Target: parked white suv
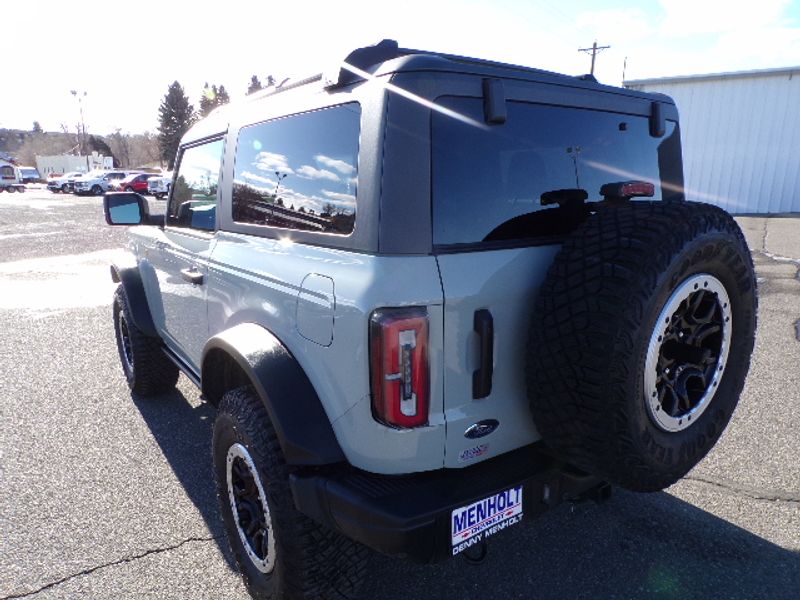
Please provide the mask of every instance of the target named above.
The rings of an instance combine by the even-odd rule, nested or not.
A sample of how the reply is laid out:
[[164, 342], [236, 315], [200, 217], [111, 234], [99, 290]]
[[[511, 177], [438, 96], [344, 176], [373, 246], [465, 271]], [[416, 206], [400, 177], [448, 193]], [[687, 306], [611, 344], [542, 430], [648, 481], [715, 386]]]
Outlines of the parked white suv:
[[94, 170], [74, 180], [74, 193], [78, 195], [85, 195], [89, 194], [96, 195], [101, 195], [109, 191], [112, 182], [116, 181], [120, 181], [130, 174], [137, 171], [113, 170]]
[[166, 172], [161, 175], [155, 175], [148, 178], [148, 193], [159, 199], [162, 199], [168, 196], [171, 187], [173, 176], [173, 172]]
[[511, 65], [400, 48], [388, 41], [352, 52], [333, 81], [316, 77], [224, 107], [194, 126], [181, 142], [165, 216], [150, 215], [146, 198], [134, 193], [107, 194], [104, 203], [108, 223], [129, 226], [134, 267], [115, 266], [114, 328], [123, 371], [134, 395], [168, 394], [182, 371], [218, 409], [212, 443], [218, 499], [229, 542], [250, 591], [257, 598], [350, 598], [365, 573], [365, 548], [425, 563], [482, 551], [488, 537], [564, 501], [607, 496], [608, 482], [637, 491], [661, 490], [687, 473], [714, 445], [734, 411], [748, 370], [756, 318], [756, 288], [750, 252], [735, 221], [721, 209], [685, 200], [678, 112], [670, 97], [600, 85], [591, 77], [571, 77]]
[[50, 177], [47, 181], [47, 188], [54, 193], [68, 193], [71, 189], [71, 182], [85, 174], [79, 171], [73, 171], [57, 177]]

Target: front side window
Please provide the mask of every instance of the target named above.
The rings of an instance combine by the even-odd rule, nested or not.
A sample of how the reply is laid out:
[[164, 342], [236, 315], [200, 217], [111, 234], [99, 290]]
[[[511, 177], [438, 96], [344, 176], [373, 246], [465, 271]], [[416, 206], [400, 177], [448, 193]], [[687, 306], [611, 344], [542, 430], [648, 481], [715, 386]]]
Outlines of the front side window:
[[[215, 230], [218, 185], [223, 146], [223, 141], [220, 139], [184, 149], [181, 154], [175, 183], [169, 204], [166, 221], [171, 226], [211, 231]], [[143, 179], [140, 175], [139, 180], [147, 180]]]
[[242, 128], [237, 143], [232, 201], [234, 222], [326, 233], [348, 234], [353, 231], [355, 220], [360, 111], [357, 103], [292, 116]]

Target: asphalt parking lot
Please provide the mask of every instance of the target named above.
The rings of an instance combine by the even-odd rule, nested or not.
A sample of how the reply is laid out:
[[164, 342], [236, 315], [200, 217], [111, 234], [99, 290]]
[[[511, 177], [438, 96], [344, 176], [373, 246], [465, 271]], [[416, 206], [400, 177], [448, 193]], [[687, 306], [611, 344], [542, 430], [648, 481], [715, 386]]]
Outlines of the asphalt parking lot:
[[[0, 598], [68, 599], [73, 598], [249, 598], [231, 563], [219, 522], [211, 478], [210, 432], [215, 410], [199, 400], [199, 393], [183, 376], [175, 393], [153, 400], [131, 399], [118, 362], [111, 323], [111, 284], [107, 265], [126, 243], [124, 231], [104, 226], [100, 198], [54, 195], [43, 189], [0, 197]], [[563, 506], [540, 519], [527, 521], [494, 538], [485, 562], [474, 567], [459, 559], [427, 568], [375, 557], [363, 598], [537, 598], [687, 598], [796, 599], [800, 591], [800, 299], [800, 218], [746, 218], [739, 219], [754, 255], [759, 282], [760, 310], [757, 343], [745, 392], [728, 430], [712, 453], [684, 479], [663, 493], [641, 495], [616, 490], [608, 503]]]

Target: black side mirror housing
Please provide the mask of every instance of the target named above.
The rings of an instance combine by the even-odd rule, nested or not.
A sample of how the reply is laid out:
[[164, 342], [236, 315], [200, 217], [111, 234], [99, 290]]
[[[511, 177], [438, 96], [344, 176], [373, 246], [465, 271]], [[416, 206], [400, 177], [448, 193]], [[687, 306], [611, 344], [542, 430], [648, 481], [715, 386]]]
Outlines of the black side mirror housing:
[[148, 203], [145, 197], [135, 192], [109, 192], [104, 195], [104, 212], [106, 223], [113, 226], [152, 225], [163, 224], [164, 215], [150, 215]]

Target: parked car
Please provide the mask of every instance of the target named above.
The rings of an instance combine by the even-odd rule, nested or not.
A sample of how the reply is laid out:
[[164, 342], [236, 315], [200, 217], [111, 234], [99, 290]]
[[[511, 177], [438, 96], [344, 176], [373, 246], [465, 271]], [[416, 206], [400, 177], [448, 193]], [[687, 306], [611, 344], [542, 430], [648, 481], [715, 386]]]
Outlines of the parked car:
[[45, 181], [41, 176], [37, 168], [28, 166], [20, 166], [19, 168], [22, 178], [23, 183], [44, 183]]
[[118, 189], [122, 191], [130, 191], [142, 194], [148, 194], [148, 178], [154, 175], [151, 173], [140, 173], [142, 172], [132, 174], [119, 181], [118, 185]]
[[352, 598], [366, 573], [365, 548], [427, 564], [463, 553], [482, 558], [487, 539], [564, 501], [607, 498], [612, 484], [639, 492], [659, 491], [679, 480], [713, 448], [737, 407], [754, 345], [757, 289], [750, 250], [735, 220], [720, 208], [685, 198], [678, 110], [670, 97], [603, 85], [590, 76], [572, 77], [520, 66], [403, 48], [386, 40], [352, 52], [331, 80], [319, 75], [214, 113], [188, 131], [179, 144], [174, 185], [164, 216], [151, 215], [146, 198], [129, 192], [104, 196], [106, 222], [129, 227], [131, 266], [113, 266], [113, 323], [122, 370], [134, 397], [162, 395], [175, 387], [180, 370], [217, 409], [211, 444], [219, 511], [233, 555], [251, 594], [257, 598]]
[[48, 178], [47, 187], [52, 193], [66, 193], [70, 191], [74, 181], [85, 173], [78, 171], [73, 171], [60, 176]]
[[147, 181], [148, 183], [148, 193], [149, 193], [160, 199], [167, 197], [169, 194], [173, 177], [173, 172], [166, 172], [161, 175], [150, 176]]
[[76, 194], [81, 195], [91, 194], [94, 195], [101, 195], [109, 191], [111, 183], [115, 181], [121, 181], [131, 174], [131, 171], [115, 170], [108, 171], [104, 170], [95, 170], [76, 179], [74, 183], [74, 190]]

